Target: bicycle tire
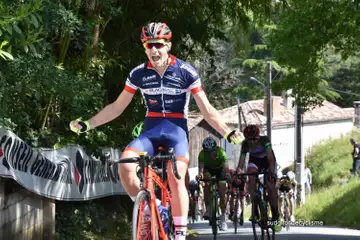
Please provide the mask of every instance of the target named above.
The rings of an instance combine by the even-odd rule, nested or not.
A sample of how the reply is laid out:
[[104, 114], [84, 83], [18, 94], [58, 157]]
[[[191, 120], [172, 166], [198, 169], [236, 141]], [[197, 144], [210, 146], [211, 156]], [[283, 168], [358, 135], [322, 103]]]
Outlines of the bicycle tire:
[[194, 203], [194, 220], [195, 222], [199, 221], [199, 205], [197, 201]]
[[168, 210], [168, 235], [167, 233], [168, 237], [168, 240], [175, 240], [175, 225], [173, 219], [171, 207], [171, 205]]
[[290, 221], [289, 210], [289, 205], [287, 197], [285, 197], [284, 200], [284, 222], [286, 230], [288, 231], [290, 227], [290, 223], [289, 225]]
[[[262, 231], [267, 234], [265, 235], [267, 236], [266, 239], [269, 240], [275, 240], [275, 235], [274, 226], [269, 224], [269, 222], [268, 207], [270, 205], [268, 201], [263, 200], [262, 202], [262, 206], [260, 209], [260, 211], [263, 211], [263, 226], [266, 228]], [[271, 230], [271, 234], [270, 232]]]
[[[132, 220], [132, 240], [137, 240], [138, 220], [139, 222], [138, 216], [139, 218], [140, 205], [142, 201], [144, 201], [150, 206], [149, 202], [150, 196], [150, 195], [147, 191], [143, 190], [140, 190], [137, 195], [136, 198], [133, 209]], [[156, 240], [159, 240], [159, 237], [158, 232], [157, 235], [155, 237]], [[139, 220], [142, 221], [144, 220]], [[150, 234], [151, 236], [151, 231]]]
[[217, 224], [218, 224], [216, 213], [217, 215], [217, 200], [216, 196], [213, 195], [211, 205], [211, 222], [212, 228], [214, 239], [215, 240], [216, 240], [217, 232], [217, 228], [218, 228]]
[[233, 215], [234, 213], [233, 217], [234, 216], [233, 220], [234, 224], [234, 231], [236, 235], [237, 233], [238, 217], [239, 202], [238, 197], [237, 195], [235, 198], [235, 209]]
[[190, 217], [190, 223], [194, 223], [194, 211], [195, 211], [194, 207], [194, 203], [192, 197], [191, 198], [189, 204], [189, 216], [187, 217]]
[[[254, 220], [255, 216], [257, 215], [256, 212], [258, 212], [259, 216], [257, 217], [260, 217], [261, 216], [260, 207], [258, 203], [257, 199], [253, 199], [252, 202], [252, 222], [251, 220], [252, 225], [254, 240], [263, 240], [264, 238], [264, 231], [259, 222], [260, 219], [256, 220]], [[261, 237], [258, 236], [257, 229], [259, 228], [261, 233]]]

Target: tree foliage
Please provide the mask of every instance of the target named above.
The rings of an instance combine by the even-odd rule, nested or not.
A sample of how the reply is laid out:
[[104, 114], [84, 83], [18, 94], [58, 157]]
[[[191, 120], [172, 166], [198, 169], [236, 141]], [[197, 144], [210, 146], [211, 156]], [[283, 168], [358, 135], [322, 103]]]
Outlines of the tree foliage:
[[282, 11], [279, 17], [279, 23], [272, 37], [272, 47], [274, 55], [279, 63], [291, 69], [291, 73], [284, 80], [284, 85], [291, 86], [296, 94], [298, 103], [304, 106], [321, 103], [322, 99], [318, 97], [320, 83], [324, 74], [324, 54], [329, 47], [334, 47], [336, 51], [345, 59], [349, 56], [354, 54], [359, 50], [360, 32], [358, 27], [360, 22], [359, 18], [360, 14], [359, 10], [360, 6], [357, 1], [348, 1], [344, 0], [334, 1], [315, 1], [305, 0], [303, 1], [291, 1], [288, 7]]
[[[71, 143], [79, 144], [87, 148], [93, 148], [102, 146], [119, 147], [129, 142], [131, 138], [131, 128], [145, 116], [145, 110], [139, 92], [121, 117], [106, 125], [82, 135], [78, 136], [69, 131], [68, 124], [70, 120], [80, 117], [86, 119], [92, 116], [105, 105], [115, 100], [123, 88], [130, 69], [147, 60], [139, 40], [140, 27], [150, 21], [162, 21], [168, 23], [173, 32], [173, 54], [192, 63], [199, 60], [197, 55], [199, 48], [204, 56], [211, 56], [213, 62], [208, 67], [216, 67], [216, 71], [200, 70], [214, 76], [224, 76], [216, 85], [212, 86], [212, 78], [204, 82], [209, 90], [209, 95], [213, 96], [219, 106], [224, 106], [229, 97], [216, 100], [216, 90], [226, 91], [222, 83], [229, 79], [236, 80], [235, 71], [226, 69], [232, 59], [227, 54], [233, 48], [227, 41], [226, 27], [230, 21], [244, 27], [250, 19], [245, 13], [251, 12], [255, 18], [264, 21], [270, 14], [272, 0], [206, 0], [202, 1], [188, 0], [184, 1], [174, 0], [140, 0], [136, 1], [124, 0], [1, 0], [0, 7], [0, 124], [12, 130], [24, 140], [36, 147], [59, 147]], [[78, 215], [73, 212], [81, 208], [71, 203], [68, 208], [58, 208], [57, 221], [61, 224], [58, 233], [61, 239], [70, 239], [75, 236], [89, 238], [83, 234], [92, 232], [107, 238], [126, 238], [122, 235], [107, 235], [103, 222], [113, 227], [119, 233], [128, 233], [118, 229], [106, 221], [99, 223], [105, 212], [94, 205], [84, 207]], [[116, 215], [113, 223], [124, 226]], [[71, 226], [78, 226], [82, 231], [73, 232]], [[217, 49], [218, 43], [222, 45], [221, 49]], [[90, 218], [92, 223], [86, 222]]]

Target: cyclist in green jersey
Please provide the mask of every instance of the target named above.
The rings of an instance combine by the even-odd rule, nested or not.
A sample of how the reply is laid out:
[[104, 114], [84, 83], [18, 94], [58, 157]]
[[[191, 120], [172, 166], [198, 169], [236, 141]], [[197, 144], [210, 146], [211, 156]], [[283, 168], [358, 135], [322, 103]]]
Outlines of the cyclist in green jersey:
[[[217, 145], [215, 140], [211, 137], [207, 137], [203, 142], [203, 149], [199, 154], [198, 158], [199, 162], [199, 173], [198, 178], [209, 178], [212, 176], [216, 176], [216, 178], [222, 178], [227, 177], [229, 173], [228, 162], [228, 158], [226, 153], [224, 149]], [[226, 201], [225, 195], [226, 193], [226, 181], [220, 181], [218, 186], [219, 192], [220, 203], [221, 215], [220, 219], [221, 223], [221, 230], [227, 230], [226, 217], [225, 219]], [[204, 189], [204, 196], [206, 208], [206, 211], [204, 215], [204, 220], [209, 218], [210, 199], [211, 201], [210, 190], [210, 185], [206, 182]]]

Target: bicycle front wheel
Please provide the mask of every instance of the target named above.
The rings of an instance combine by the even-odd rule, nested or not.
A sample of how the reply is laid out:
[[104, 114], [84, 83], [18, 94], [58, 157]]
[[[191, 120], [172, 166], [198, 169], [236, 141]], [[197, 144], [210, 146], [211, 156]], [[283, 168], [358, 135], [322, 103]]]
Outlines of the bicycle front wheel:
[[284, 223], [287, 231], [289, 230], [290, 226], [290, 218], [289, 209], [289, 205], [287, 197], [285, 197], [284, 200]]
[[235, 234], [237, 234], [238, 217], [239, 205], [239, 199], [237, 195], [235, 197], [235, 209], [233, 213], [233, 217], [234, 227]]
[[218, 224], [217, 218], [216, 214], [217, 216], [217, 197], [215, 196], [212, 197], [211, 210], [211, 222], [212, 228], [214, 239], [215, 240], [216, 240], [217, 230], [217, 226], [218, 228], [217, 224]]
[[261, 225], [261, 221], [260, 214], [259, 204], [257, 199], [253, 199], [252, 202], [252, 217], [251, 215], [252, 221], [251, 219], [252, 224], [254, 240], [264, 240], [265, 235], [264, 235], [265, 233]]
[[150, 214], [146, 214], [146, 210], [145, 207], [147, 206], [149, 213], [150, 211], [150, 205], [149, 201], [150, 199], [150, 195], [147, 191], [143, 190], [140, 190], [137, 195], [136, 198], [134, 205], [132, 217], [132, 240], [159, 240], [159, 236], [158, 232], [156, 232], [156, 236], [152, 236], [151, 231], [151, 223]]

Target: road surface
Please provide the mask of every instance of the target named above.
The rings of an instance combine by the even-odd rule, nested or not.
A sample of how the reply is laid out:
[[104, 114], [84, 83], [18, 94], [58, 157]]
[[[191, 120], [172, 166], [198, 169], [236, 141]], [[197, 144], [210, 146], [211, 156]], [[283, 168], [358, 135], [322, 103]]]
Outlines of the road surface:
[[[276, 240], [303, 240], [307, 239], [310, 240], [314, 239], [325, 240], [360, 240], [360, 230], [356, 230], [340, 228], [320, 226], [291, 226], [288, 232], [284, 229], [280, 232], [276, 234]], [[233, 223], [228, 222], [228, 231], [219, 231], [217, 238], [219, 240], [229, 240], [233, 239], [246, 240], [252, 240], [253, 238], [252, 227], [250, 222], [245, 222], [243, 226], [239, 226], [237, 234], [235, 235], [233, 227]], [[191, 240], [195, 239], [202, 240], [209, 240], [213, 239], [212, 231], [208, 223], [208, 222], [203, 221], [193, 224], [189, 224], [188, 227], [191, 231], [200, 234], [196, 237], [188, 237], [187, 239]]]

